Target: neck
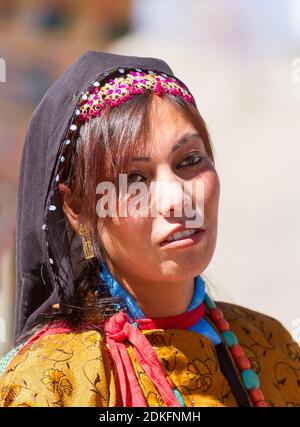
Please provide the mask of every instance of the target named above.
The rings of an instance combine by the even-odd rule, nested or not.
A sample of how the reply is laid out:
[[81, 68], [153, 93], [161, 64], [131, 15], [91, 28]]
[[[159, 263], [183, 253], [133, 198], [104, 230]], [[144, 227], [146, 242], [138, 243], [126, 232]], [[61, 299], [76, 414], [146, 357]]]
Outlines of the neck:
[[147, 318], [155, 318], [175, 316], [185, 313], [192, 299], [194, 291], [194, 278], [180, 281], [168, 282], [163, 282], [151, 281], [137, 278], [125, 276], [115, 269], [111, 264], [107, 264], [110, 271], [113, 276], [117, 281], [134, 299]]

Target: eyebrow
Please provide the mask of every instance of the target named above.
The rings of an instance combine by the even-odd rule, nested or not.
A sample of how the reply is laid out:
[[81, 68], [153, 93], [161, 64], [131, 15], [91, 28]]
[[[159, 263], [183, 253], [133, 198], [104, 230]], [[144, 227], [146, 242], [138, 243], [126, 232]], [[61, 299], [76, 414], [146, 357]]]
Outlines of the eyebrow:
[[[183, 145], [189, 142], [196, 137], [200, 139], [201, 139], [201, 135], [197, 132], [195, 133], [187, 133], [182, 136], [174, 145], [171, 150], [171, 153], [175, 152], [178, 149]], [[143, 157], [135, 157], [131, 160], [136, 161], [150, 161], [150, 157], [145, 157], [141, 156]]]

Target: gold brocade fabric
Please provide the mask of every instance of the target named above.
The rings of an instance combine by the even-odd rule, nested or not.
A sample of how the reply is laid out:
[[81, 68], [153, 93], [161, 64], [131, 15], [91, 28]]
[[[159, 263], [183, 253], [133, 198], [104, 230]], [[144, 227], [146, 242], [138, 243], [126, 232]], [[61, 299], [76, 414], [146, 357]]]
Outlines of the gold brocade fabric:
[[[103, 333], [97, 330], [79, 330], [74, 332], [51, 335], [40, 338], [16, 355], [10, 362], [0, 380], [0, 406], [84, 406], [107, 407], [122, 406], [119, 384], [109, 350], [104, 342]], [[300, 406], [300, 349], [289, 333], [277, 320], [249, 309], [226, 303], [217, 303], [245, 351], [255, 372], [259, 375], [264, 396], [270, 406]], [[195, 406], [200, 407], [237, 406], [236, 400], [228, 383], [221, 370], [214, 346], [207, 337], [196, 332], [176, 329], [143, 331], [154, 348], [166, 372], [181, 393], [187, 407]], [[149, 406], [165, 406], [156, 388], [135, 359], [133, 348], [128, 341], [126, 345], [133, 364], [135, 372]]]

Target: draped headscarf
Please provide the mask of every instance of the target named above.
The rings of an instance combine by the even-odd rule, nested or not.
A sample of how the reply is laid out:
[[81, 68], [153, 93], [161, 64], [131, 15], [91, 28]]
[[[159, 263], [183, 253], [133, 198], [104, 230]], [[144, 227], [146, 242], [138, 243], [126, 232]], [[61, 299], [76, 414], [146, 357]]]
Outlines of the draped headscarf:
[[112, 73], [121, 68], [147, 70], [175, 77], [169, 65], [162, 59], [120, 55], [104, 52], [88, 51], [67, 69], [50, 87], [33, 113], [26, 134], [20, 167], [17, 206], [16, 249], [16, 293], [14, 335], [15, 339], [32, 328], [39, 320], [43, 314], [48, 313], [52, 306], [60, 302], [62, 298], [66, 301], [70, 300], [74, 294], [74, 270], [72, 262], [70, 240], [65, 230], [66, 225], [57, 185], [57, 176], [60, 164], [63, 160], [62, 153], [66, 143], [66, 138], [82, 95], [93, 82], [101, 83], [109, 78]]

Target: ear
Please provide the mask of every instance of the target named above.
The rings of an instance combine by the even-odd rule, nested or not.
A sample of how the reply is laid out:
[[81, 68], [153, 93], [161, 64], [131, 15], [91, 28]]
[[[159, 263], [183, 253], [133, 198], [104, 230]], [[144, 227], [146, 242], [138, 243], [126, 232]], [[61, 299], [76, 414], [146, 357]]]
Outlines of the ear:
[[78, 235], [79, 223], [79, 216], [74, 211], [71, 207], [69, 203], [71, 199], [71, 192], [69, 187], [63, 183], [58, 184], [58, 185], [61, 203], [64, 213], [73, 228]]

